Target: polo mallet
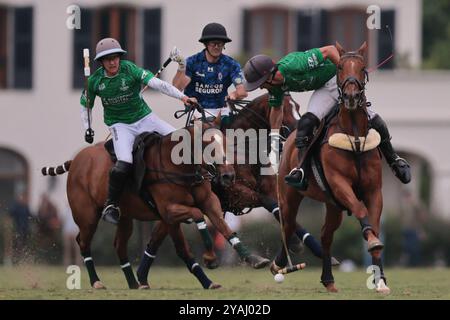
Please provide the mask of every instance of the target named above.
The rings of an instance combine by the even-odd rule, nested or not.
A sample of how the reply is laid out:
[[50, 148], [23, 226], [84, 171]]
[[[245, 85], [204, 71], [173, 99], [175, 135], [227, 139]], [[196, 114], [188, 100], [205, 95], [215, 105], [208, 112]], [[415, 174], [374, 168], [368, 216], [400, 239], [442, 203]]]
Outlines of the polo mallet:
[[88, 80], [88, 79], [90, 75], [90, 65], [89, 54], [89, 50], [88, 48], [84, 48], [83, 50], [84, 64], [85, 88], [86, 100], [86, 104], [88, 119], [88, 128], [90, 132], [91, 130], [91, 114], [90, 116], [91, 110], [89, 104]]
[[382, 66], [390, 60], [390, 59], [394, 57], [394, 48], [392, 32], [391, 31], [389, 25], [386, 25], [386, 30], [387, 28], [390, 38], [391, 45], [392, 49], [392, 53], [389, 56], [376, 66], [367, 70], [367, 73], [370, 73], [376, 70]]
[[[161, 68], [159, 69], [155, 75], [155, 77], [158, 77], [163, 70], [169, 65], [172, 60], [170, 57], [163, 63], [163, 64]], [[142, 94], [148, 87], [148, 85], [147, 85], [141, 90], [140, 94]]]
[[[286, 274], [300, 270], [304, 269], [307, 265], [304, 263], [293, 265], [288, 249], [284, 230], [282, 214], [280, 207], [279, 209], [279, 213], [280, 227], [281, 229], [283, 246], [285, 251], [288, 262], [288, 266], [278, 270], [278, 274]], [[279, 205], [280, 203], [279, 194], [278, 179], [279, 175], [278, 174], [278, 170], [276, 171], [277, 191], [277, 199]]]

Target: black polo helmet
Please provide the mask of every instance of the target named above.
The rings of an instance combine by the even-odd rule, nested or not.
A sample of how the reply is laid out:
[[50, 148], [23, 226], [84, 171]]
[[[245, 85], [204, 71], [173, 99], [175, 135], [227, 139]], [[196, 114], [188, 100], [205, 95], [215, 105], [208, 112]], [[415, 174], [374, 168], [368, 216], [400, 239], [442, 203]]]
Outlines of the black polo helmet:
[[248, 60], [243, 69], [244, 77], [245, 77], [244, 86], [246, 91], [252, 91], [256, 89], [262, 85], [269, 77], [276, 67], [276, 65], [270, 57], [266, 55], [257, 55]]
[[199, 40], [199, 42], [205, 43], [209, 41], [218, 40], [222, 41], [226, 43], [233, 41], [229, 38], [228, 38], [226, 30], [224, 26], [218, 23], [209, 23], [203, 28], [201, 37]]

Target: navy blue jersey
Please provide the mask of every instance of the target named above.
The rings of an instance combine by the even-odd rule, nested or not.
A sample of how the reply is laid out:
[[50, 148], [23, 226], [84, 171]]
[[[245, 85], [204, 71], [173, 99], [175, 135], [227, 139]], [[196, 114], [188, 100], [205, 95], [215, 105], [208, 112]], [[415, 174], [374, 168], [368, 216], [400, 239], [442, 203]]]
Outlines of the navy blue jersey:
[[239, 63], [229, 56], [222, 54], [216, 63], [209, 63], [206, 58], [205, 50], [187, 58], [186, 67], [186, 75], [192, 80], [183, 92], [190, 97], [195, 97], [204, 108], [220, 108], [225, 106], [225, 98], [227, 95], [227, 91], [231, 84], [237, 85], [242, 84], [243, 76]]

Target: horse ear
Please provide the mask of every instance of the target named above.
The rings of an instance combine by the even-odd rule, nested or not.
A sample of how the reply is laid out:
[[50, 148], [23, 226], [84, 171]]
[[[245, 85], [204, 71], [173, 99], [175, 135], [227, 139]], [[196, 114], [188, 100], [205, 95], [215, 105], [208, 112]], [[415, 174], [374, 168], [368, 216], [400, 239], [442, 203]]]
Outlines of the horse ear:
[[343, 48], [338, 41], [336, 41], [336, 45], [335, 46], [338, 51], [340, 56], [342, 56], [346, 52]]
[[220, 110], [214, 121], [214, 124], [218, 127], [220, 127], [221, 123], [221, 112]]
[[362, 56], [365, 56], [367, 49], [368, 45], [367, 47], [367, 42], [365, 41], [358, 50], [358, 54]]

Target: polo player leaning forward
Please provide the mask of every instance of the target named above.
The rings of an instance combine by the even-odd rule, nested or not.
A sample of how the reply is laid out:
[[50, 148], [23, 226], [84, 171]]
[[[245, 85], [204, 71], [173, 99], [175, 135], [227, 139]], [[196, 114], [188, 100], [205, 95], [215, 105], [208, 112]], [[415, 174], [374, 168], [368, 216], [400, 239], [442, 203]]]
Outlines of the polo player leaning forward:
[[[268, 55], [258, 55], [251, 58], [244, 67], [245, 87], [247, 91], [252, 91], [258, 88], [267, 89], [269, 93], [269, 105], [278, 109], [282, 104], [284, 92], [288, 91], [301, 92], [314, 90], [305, 113], [297, 123], [296, 145], [299, 150], [299, 156], [306, 152], [313, 135], [314, 129], [338, 102], [339, 94], [336, 81], [336, 67], [340, 58], [339, 52], [334, 45], [324, 46], [325, 47], [311, 49], [303, 52], [291, 52], [276, 63]], [[388, 163], [399, 180], [403, 183], [409, 183], [411, 179], [410, 167], [406, 160], [398, 156], [390, 142], [391, 137], [385, 122], [372, 108], [367, 108], [371, 126], [380, 134], [381, 138], [380, 148]], [[308, 184], [305, 173], [308, 161], [303, 161], [285, 177], [285, 181], [290, 185], [300, 190], [307, 190]]]

